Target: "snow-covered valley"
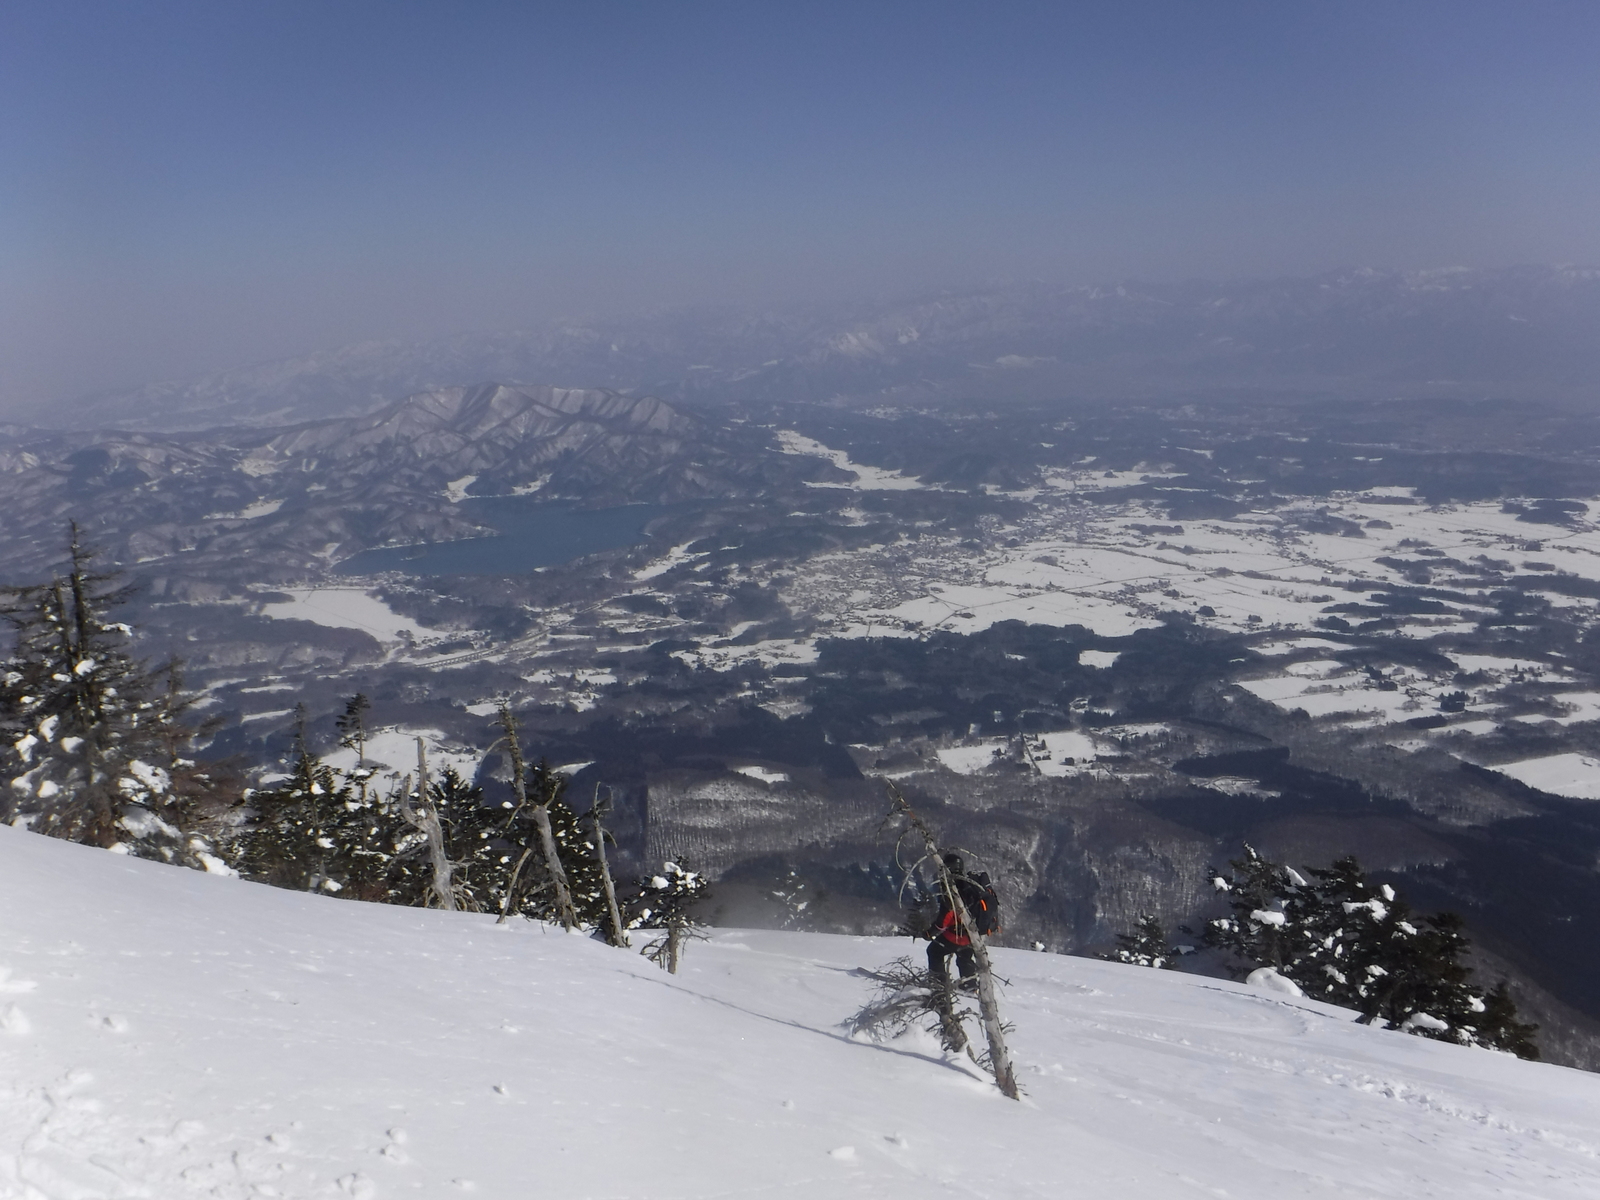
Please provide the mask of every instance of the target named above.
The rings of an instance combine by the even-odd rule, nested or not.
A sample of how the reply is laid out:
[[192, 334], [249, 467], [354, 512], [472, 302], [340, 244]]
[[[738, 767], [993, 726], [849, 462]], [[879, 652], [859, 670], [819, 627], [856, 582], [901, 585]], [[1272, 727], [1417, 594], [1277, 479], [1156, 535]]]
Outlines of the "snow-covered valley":
[[[47, 579], [59, 514], [93, 497], [91, 537], [140, 589], [124, 612], [136, 658], [181, 658], [207, 724], [204, 760], [237, 763], [243, 775], [224, 802], [285, 776], [299, 740], [340, 768], [354, 765], [335, 720], [356, 693], [371, 701], [372, 755], [385, 788], [410, 772], [420, 734], [430, 754], [504, 798], [498, 703], [509, 699], [535, 756], [567, 768], [578, 806], [611, 796], [619, 869], [630, 876], [681, 853], [720, 885], [717, 922], [735, 927], [783, 925], [774, 890], [791, 878], [811, 888], [810, 931], [874, 935], [899, 921], [878, 826], [885, 778], [944, 806], [940, 827], [1005, 877], [1008, 940], [1079, 952], [1105, 947], [1148, 912], [1173, 928], [1212, 916], [1211, 870], [1248, 842], [1308, 870], [1351, 852], [1424, 908], [1464, 914], [1488, 984], [1506, 974], [1549, 1060], [1600, 1068], [1600, 971], [1569, 935], [1600, 920], [1600, 784], [1600, 422], [1553, 412], [1464, 404], [1113, 406], [752, 405], [702, 413], [637, 394], [489, 385], [427, 393], [348, 421], [181, 437], [18, 432], [3, 483], [11, 519], [0, 540], [14, 582]], [[506, 548], [523, 522], [543, 536], [575, 513], [631, 512], [651, 505], [643, 539], [531, 570]], [[480, 561], [460, 574], [424, 572], [407, 549], [372, 576], [349, 575], [350, 563], [419, 546], [471, 548]]]
[[1342, 1010], [1226, 982], [1015, 949], [996, 952], [1025, 1097], [1019, 1105], [918, 1037], [880, 1046], [847, 1038], [839, 1026], [868, 996], [855, 974], [914, 949], [903, 940], [723, 929], [690, 950], [682, 974], [668, 977], [637, 955], [524, 922], [497, 928], [490, 917], [356, 904], [165, 867], [0, 827], [0, 1196], [8, 1200], [216, 1197], [928, 1197], [1585, 1197], [1600, 1191], [1600, 1077], [1355, 1025]]

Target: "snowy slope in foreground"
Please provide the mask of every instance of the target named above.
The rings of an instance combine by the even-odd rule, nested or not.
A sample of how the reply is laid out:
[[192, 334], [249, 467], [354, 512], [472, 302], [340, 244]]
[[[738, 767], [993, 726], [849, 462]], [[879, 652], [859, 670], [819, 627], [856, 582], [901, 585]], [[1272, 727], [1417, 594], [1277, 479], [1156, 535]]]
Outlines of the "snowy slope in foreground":
[[92, 1197], [593, 1197], [1005, 1197], [1537, 1197], [1600, 1196], [1600, 1077], [1353, 1026], [1336, 1010], [1215, 981], [1024, 951], [999, 952], [1026, 1101], [1013, 1104], [921, 1043], [876, 1047], [842, 1039], [836, 1026], [865, 996], [849, 969], [905, 953], [906, 941], [730, 931], [690, 950], [684, 975], [670, 979], [637, 956], [526, 924], [496, 928], [488, 918], [352, 904], [139, 862], [0, 827], [0, 1196], [76, 1200]]

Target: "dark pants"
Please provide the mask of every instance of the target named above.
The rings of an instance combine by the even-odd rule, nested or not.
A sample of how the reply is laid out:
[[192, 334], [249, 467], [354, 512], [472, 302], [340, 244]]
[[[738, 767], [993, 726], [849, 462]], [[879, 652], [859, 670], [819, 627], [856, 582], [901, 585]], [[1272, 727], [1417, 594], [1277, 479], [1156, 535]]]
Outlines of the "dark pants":
[[960, 976], [964, 979], [973, 977], [976, 973], [976, 964], [974, 951], [970, 945], [956, 946], [941, 935], [931, 941], [927, 953], [930, 973], [937, 978], [948, 978], [947, 960], [951, 955], [955, 956]]

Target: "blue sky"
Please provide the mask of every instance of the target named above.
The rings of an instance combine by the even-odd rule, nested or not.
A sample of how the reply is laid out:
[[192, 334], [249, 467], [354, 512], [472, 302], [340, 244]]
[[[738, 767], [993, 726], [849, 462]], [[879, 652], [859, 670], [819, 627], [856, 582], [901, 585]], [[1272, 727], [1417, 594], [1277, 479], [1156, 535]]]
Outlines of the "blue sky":
[[236, 365], [374, 337], [419, 337], [666, 304], [840, 299], [1023, 278], [1065, 282], [1288, 274], [1359, 265], [1411, 267], [1600, 259], [1600, 3], [1534, 0], [1031, 3], [523, 2], [122, 2], [0, 0], [0, 406]]

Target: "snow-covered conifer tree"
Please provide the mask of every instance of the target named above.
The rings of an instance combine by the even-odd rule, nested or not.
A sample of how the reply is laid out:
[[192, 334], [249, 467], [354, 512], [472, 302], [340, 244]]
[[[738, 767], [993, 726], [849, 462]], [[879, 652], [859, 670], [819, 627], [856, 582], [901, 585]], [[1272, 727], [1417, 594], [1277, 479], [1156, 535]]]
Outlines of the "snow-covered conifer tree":
[[1313, 880], [1309, 903], [1304, 906], [1301, 929], [1304, 935], [1301, 960], [1295, 964], [1294, 979], [1308, 995], [1340, 1006], [1357, 1007], [1365, 974], [1369, 940], [1364, 936], [1376, 911], [1373, 906], [1377, 894], [1353, 856], [1345, 856], [1324, 869], [1310, 869]]
[[[505, 911], [534, 919], [560, 921], [563, 894], [569, 899], [573, 916], [580, 925], [599, 925], [606, 919], [607, 909], [602, 876], [595, 856], [590, 834], [566, 800], [567, 780], [542, 759], [525, 769], [523, 788], [529, 802], [506, 809], [497, 836], [508, 848], [507, 870], [500, 887]], [[547, 834], [562, 873], [560, 888], [546, 862], [544, 847]]]
[[631, 915], [629, 928], [665, 930], [664, 936], [646, 946], [643, 953], [671, 973], [676, 973], [685, 943], [694, 936], [694, 906], [710, 897], [709, 881], [701, 874], [690, 869], [685, 861], [666, 861], [659, 872], [641, 878], [629, 908]]
[[1519, 1021], [1515, 1004], [1506, 981], [1502, 980], [1479, 1000], [1483, 1007], [1482, 1012], [1473, 1011], [1472, 1021], [1475, 1039], [1482, 1044], [1513, 1053], [1524, 1059], [1538, 1060], [1541, 1056], [1534, 1038], [1538, 1025]]
[[771, 894], [783, 907], [783, 918], [780, 928], [795, 930], [811, 928], [812, 906], [815, 898], [810, 884], [794, 867], [790, 867]]
[[1353, 856], [1339, 859], [1330, 868], [1310, 871], [1312, 884], [1291, 868], [1267, 861], [1246, 844], [1246, 857], [1231, 861], [1232, 877], [1217, 876], [1215, 884], [1227, 897], [1233, 915], [1208, 923], [1207, 944], [1231, 950], [1248, 966], [1273, 966], [1310, 996], [1357, 1010], [1363, 1022], [1457, 1043], [1489, 1046], [1536, 1058], [1532, 1036], [1536, 1028], [1516, 1020], [1515, 1006], [1504, 983], [1486, 996], [1471, 986], [1464, 923], [1455, 913], [1418, 916], [1390, 885], [1372, 885]]
[[555, 775], [542, 760], [537, 769], [546, 771], [558, 781], [549, 804], [550, 821], [560, 860], [565, 873], [574, 909], [580, 923], [587, 927], [598, 927], [608, 919], [607, 904], [601, 873], [594, 851], [592, 823], [587, 823], [576, 813], [567, 799], [567, 778]]
[[[429, 797], [443, 829], [446, 853], [452, 865], [452, 884], [459, 906], [467, 911], [498, 912], [512, 857], [512, 848], [501, 835], [507, 811], [486, 807], [482, 788], [464, 779], [453, 766], [447, 766], [429, 785]], [[398, 854], [394, 873], [397, 902], [425, 906], [432, 873], [426, 839], [420, 831], [413, 830]]]
[[1233, 952], [1240, 959], [1255, 966], [1269, 966], [1292, 976], [1307, 944], [1305, 922], [1312, 900], [1306, 881], [1287, 867], [1267, 860], [1246, 842], [1243, 857], [1230, 861], [1228, 875], [1213, 871], [1212, 886], [1226, 897], [1232, 915], [1209, 921], [1203, 934], [1207, 945]]
[[1142, 914], [1132, 933], [1118, 934], [1118, 948], [1104, 956], [1111, 960], [1151, 968], [1169, 968], [1178, 954], [1157, 917], [1150, 914]]
[[362, 802], [365, 802], [371, 773], [366, 764], [366, 750], [367, 740], [366, 715], [371, 706], [369, 698], [363, 693], [357, 693], [346, 704], [344, 713], [335, 720], [340, 735], [339, 744], [356, 752], [356, 765], [349, 774]]
[[12, 644], [0, 670], [0, 779], [0, 818], [47, 834], [192, 866], [220, 867], [208, 837], [223, 814], [227, 771], [203, 771], [185, 756], [196, 732], [185, 718], [193, 699], [184, 692], [176, 663], [153, 673], [130, 655], [132, 629], [107, 615], [131, 593], [116, 572], [100, 572], [73, 522], [64, 573], [44, 585], [4, 588], [3, 615], [13, 628]]
[[[232, 849], [234, 864], [246, 877], [295, 890], [318, 890], [339, 894], [353, 881], [366, 882], [366, 865], [360, 853], [378, 833], [362, 833], [366, 825], [351, 818], [361, 808], [347, 779], [312, 752], [308, 745], [305, 706], [298, 706], [295, 751], [288, 778], [274, 787], [253, 792], [248, 800], [254, 816], [240, 829]], [[354, 834], [357, 846], [350, 845]]]
[[663, 862], [659, 871], [640, 878], [628, 906], [630, 928], [647, 929], [665, 929], [675, 920], [691, 917], [692, 908], [710, 896], [710, 883], [701, 873], [691, 870], [686, 859]]

